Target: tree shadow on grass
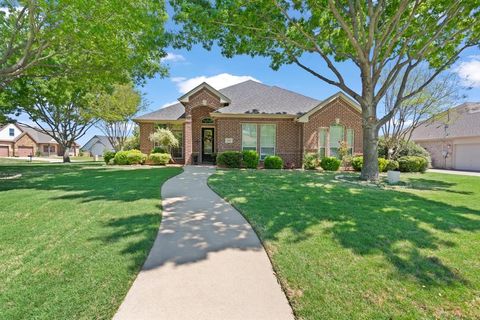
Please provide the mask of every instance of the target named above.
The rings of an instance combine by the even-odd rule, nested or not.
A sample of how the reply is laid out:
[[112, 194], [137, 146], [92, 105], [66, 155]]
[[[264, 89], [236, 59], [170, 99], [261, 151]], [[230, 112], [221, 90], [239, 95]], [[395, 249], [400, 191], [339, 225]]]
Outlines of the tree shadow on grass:
[[[232, 186], [221, 192], [235, 202], [235, 197], [243, 197], [243, 202], [238, 204], [264, 240], [286, 241], [299, 242], [318, 235], [308, 229], [313, 226], [326, 222], [328, 226], [324, 230], [343, 247], [351, 250], [358, 255], [382, 254], [395, 269], [398, 275], [412, 277], [422, 284], [429, 285], [449, 285], [468, 282], [455, 269], [450, 267], [436, 257], [422, 253], [422, 249], [433, 251], [446, 247], [455, 247], [456, 243], [442, 239], [440, 233], [478, 232], [480, 228], [480, 220], [473, 217], [480, 215], [480, 211], [427, 199], [412, 193], [340, 183], [332, 183], [332, 176], [323, 174], [272, 173], [258, 173], [238, 172], [224, 176]], [[290, 231], [291, 236], [285, 238], [285, 230]], [[428, 182], [421, 183], [435, 185], [438, 181]], [[446, 183], [441, 188], [453, 186]], [[255, 204], [265, 204], [257, 208]], [[258, 188], [261, 184], [262, 193]]]

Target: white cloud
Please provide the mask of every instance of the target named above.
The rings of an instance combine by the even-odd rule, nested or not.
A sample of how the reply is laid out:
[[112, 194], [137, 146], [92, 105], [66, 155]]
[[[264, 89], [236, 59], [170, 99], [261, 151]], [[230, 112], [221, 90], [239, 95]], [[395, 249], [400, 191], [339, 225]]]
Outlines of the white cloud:
[[163, 104], [160, 108], [162, 108], [178, 103], [178, 100], [176, 100], [174, 101], [168, 102]]
[[176, 85], [180, 93], [186, 93], [205, 81], [214, 88], [218, 90], [235, 84], [249, 80], [260, 82], [262, 82], [251, 76], [238, 76], [227, 73], [223, 73], [209, 77], [205, 76], [200, 76], [191, 78], [179, 77], [170, 78]]
[[186, 59], [183, 55], [179, 54], [172, 53], [168, 53], [166, 54], [168, 55], [161, 59], [164, 62], [182, 62], [186, 61]]
[[464, 83], [465, 85], [475, 87], [480, 87], [480, 56], [478, 55], [469, 56], [470, 60], [468, 61], [461, 62], [455, 70]]

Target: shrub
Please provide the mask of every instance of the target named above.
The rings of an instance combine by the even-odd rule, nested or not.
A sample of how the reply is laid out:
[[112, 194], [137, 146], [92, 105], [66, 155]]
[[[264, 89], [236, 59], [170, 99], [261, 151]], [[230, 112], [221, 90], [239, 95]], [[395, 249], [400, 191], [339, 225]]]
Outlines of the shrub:
[[357, 156], [352, 159], [352, 166], [355, 171], [361, 171], [363, 166], [363, 157], [361, 156]]
[[394, 171], [398, 170], [399, 166], [399, 165], [398, 161], [394, 160], [388, 160], [388, 162], [386, 166], [386, 171]]
[[401, 172], [425, 172], [428, 166], [428, 161], [426, 158], [417, 156], [405, 156], [398, 159], [399, 167], [399, 168]]
[[283, 159], [278, 156], [267, 156], [264, 161], [264, 165], [265, 169], [282, 169], [283, 167]]
[[227, 152], [219, 153], [217, 156], [217, 164], [224, 166], [228, 168], [241, 168], [242, 153], [237, 151], [225, 151]]
[[313, 170], [317, 168], [320, 164], [320, 162], [319, 155], [316, 153], [308, 153], [306, 154], [305, 154], [303, 162], [304, 169], [309, 170]]
[[129, 150], [127, 151], [120, 151], [115, 154], [114, 159], [114, 163], [118, 165], [124, 165], [139, 164], [143, 163], [146, 159], [147, 156], [140, 151], [138, 150]]
[[103, 158], [106, 164], [110, 164], [112, 162], [109, 160], [114, 159], [114, 156], [115, 158], [116, 153], [112, 151], [105, 151], [103, 155]]
[[138, 150], [130, 150], [128, 151], [127, 152], [127, 161], [129, 165], [136, 164], [143, 164], [145, 161], [147, 157], [147, 156], [140, 151]]
[[116, 153], [114, 157], [114, 164], [119, 165], [127, 165], [128, 163], [128, 158], [127, 156], [129, 151], [120, 151]]
[[153, 164], [158, 165], [165, 165], [169, 163], [171, 159], [171, 155], [167, 153], [151, 153], [148, 158]]
[[156, 146], [158, 147], [154, 147], [151, 151], [152, 155], [154, 153], [168, 153], [166, 149], [167, 148]]
[[342, 161], [334, 157], [325, 157], [321, 160], [320, 165], [322, 168], [323, 169], [327, 171], [336, 171], [339, 169], [341, 162]]
[[246, 150], [245, 152], [244, 150], [242, 154], [243, 158], [243, 165], [247, 168], [255, 169], [258, 167], [259, 161], [259, 155], [256, 151], [250, 150]]
[[[393, 160], [398, 160], [398, 158], [405, 156], [417, 156], [424, 157], [429, 163], [431, 162], [430, 155], [424, 148], [412, 141], [407, 142], [403, 140], [399, 144], [399, 149], [396, 156]], [[380, 138], [378, 148], [378, 157], [388, 158], [388, 148], [387, 143], [384, 138]]]
[[383, 158], [378, 158], [379, 173], [380, 172], [386, 172], [387, 168], [388, 160]]

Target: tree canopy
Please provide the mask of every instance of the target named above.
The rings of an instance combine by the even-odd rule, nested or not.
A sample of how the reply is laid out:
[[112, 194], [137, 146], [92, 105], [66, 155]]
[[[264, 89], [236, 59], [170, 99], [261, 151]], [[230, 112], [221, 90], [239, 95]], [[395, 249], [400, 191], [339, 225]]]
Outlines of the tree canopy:
[[60, 0], [56, 1], [44, 0], [0, 0], [0, 90], [13, 80], [21, 76], [38, 77], [52, 76], [75, 77], [77, 81], [97, 81], [101, 83], [125, 82], [131, 80], [140, 81], [157, 73], [166, 73], [159, 60], [165, 55], [166, 39], [164, 29], [164, 23], [167, 17], [163, 0], [139, 0], [134, 1], [112, 0]]
[[[362, 179], [378, 179], [377, 147], [379, 130], [392, 116], [400, 105], [420, 92], [439, 74], [451, 65], [466, 48], [479, 44], [480, 23], [480, 1], [408, 0], [387, 1], [335, 0], [302, 1], [272, 0], [251, 1], [247, 0], [170, 0], [175, 12], [174, 18], [181, 26], [176, 38], [177, 45], [189, 47], [199, 42], [208, 50], [215, 44], [219, 45], [224, 56], [230, 57], [240, 54], [269, 57], [274, 70], [285, 64], [294, 64], [327, 83], [336, 86], [354, 98], [362, 107], [365, 164], [362, 170]], [[377, 106], [385, 96], [387, 90], [396, 80], [400, 83], [393, 109], [381, 118], [377, 113]], [[434, 71], [416, 88], [406, 93], [405, 88], [412, 71], [425, 64]], [[357, 68], [361, 82], [361, 89], [357, 90], [347, 81], [338, 64], [349, 60]], [[313, 59], [304, 59], [308, 53], [320, 58], [318, 64], [307, 64]], [[320, 65], [326, 66], [328, 72], [321, 71]], [[386, 76], [381, 80], [385, 70], [389, 70]]]

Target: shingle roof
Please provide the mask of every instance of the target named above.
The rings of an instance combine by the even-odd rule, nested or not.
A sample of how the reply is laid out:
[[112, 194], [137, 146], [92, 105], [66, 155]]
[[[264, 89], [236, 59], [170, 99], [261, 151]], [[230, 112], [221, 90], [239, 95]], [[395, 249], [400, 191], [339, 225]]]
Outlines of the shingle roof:
[[28, 133], [36, 143], [56, 143], [56, 142], [53, 138], [46, 134], [40, 131], [30, 127], [21, 124], [17, 124], [22, 131]]
[[424, 140], [430, 140], [461, 137], [480, 137], [480, 103], [470, 103], [472, 102], [462, 104], [430, 119], [426, 121], [414, 130], [411, 138], [413, 141]]
[[[215, 111], [219, 113], [250, 114], [276, 114], [299, 115], [309, 111], [320, 103], [321, 101], [275, 86], [266, 85], [252, 80], [247, 81], [218, 90], [220, 92], [231, 100], [231, 104]], [[180, 103], [176, 103], [136, 118], [135, 120], [176, 120], [184, 117], [185, 107]]]

